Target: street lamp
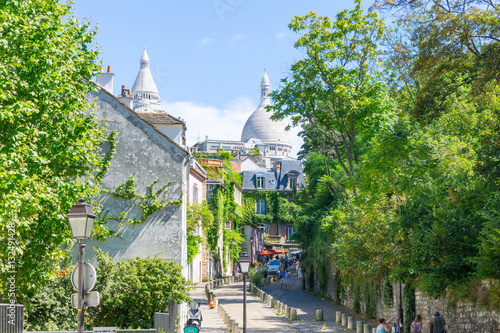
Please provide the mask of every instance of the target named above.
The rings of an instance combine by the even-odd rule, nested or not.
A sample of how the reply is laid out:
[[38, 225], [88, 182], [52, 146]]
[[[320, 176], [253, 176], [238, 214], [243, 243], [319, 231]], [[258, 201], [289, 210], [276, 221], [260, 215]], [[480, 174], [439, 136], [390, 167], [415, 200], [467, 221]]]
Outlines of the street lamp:
[[254, 238], [252, 237], [250, 238], [251, 246], [250, 254], [251, 264], [253, 268], [254, 258], [253, 259], [254, 252]]
[[78, 263], [79, 267], [78, 288], [78, 333], [84, 333], [84, 268], [84, 263], [85, 245], [82, 241], [90, 238], [96, 216], [94, 214], [90, 205], [86, 204], [85, 199], [80, 198], [77, 204], [73, 205], [67, 216], [70, 225], [72, 236], [74, 239], [78, 240], [78, 247], [79, 259]]
[[246, 333], [246, 274], [248, 273], [250, 264], [250, 258], [248, 257], [246, 252], [243, 252], [243, 254], [239, 259], [240, 266], [243, 277], [243, 333]]

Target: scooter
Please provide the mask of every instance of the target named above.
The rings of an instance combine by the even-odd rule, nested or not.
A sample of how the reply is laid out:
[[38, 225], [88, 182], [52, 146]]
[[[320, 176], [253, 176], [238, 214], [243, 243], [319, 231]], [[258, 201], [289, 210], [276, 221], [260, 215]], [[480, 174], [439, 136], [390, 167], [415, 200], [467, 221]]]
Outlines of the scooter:
[[200, 332], [202, 317], [201, 311], [199, 309], [200, 305], [196, 302], [195, 301], [191, 303], [190, 302], [190, 307], [187, 313], [187, 321], [184, 329], [184, 333], [196, 333]]

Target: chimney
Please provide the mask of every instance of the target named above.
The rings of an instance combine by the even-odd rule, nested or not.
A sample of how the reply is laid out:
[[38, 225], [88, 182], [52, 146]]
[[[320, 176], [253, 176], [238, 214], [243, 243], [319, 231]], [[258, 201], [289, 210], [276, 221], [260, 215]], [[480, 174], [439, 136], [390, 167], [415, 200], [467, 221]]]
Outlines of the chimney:
[[106, 90], [110, 93], [113, 94], [113, 85], [114, 73], [111, 73], [111, 66], [108, 66], [107, 73], [103, 73], [99, 74], [96, 78], [96, 83], [101, 87]]
[[130, 89], [126, 89], [125, 85], [122, 85], [121, 88], [121, 92], [119, 96], [117, 98], [121, 101], [128, 107], [131, 109], [133, 108], [133, 103], [132, 98], [130, 95]]

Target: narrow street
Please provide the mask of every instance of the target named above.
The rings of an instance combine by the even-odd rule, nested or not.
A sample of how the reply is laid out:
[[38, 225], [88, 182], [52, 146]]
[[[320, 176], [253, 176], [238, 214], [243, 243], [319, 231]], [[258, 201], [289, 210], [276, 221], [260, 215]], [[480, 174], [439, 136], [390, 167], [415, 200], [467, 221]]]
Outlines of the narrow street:
[[[355, 317], [358, 320], [376, 325], [376, 320], [368, 320], [344, 307], [336, 305], [332, 302], [313, 295], [301, 289], [301, 283], [295, 274], [291, 279], [290, 290], [282, 290], [278, 281], [260, 289], [287, 305], [297, 309], [297, 320], [289, 321], [282, 315], [278, 315], [268, 306], [263, 303], [252, 294], [247, 293], [247, 333], [284, 332], [302, 332], [306, 333], [325, 332], [353, 332], [335, 323], [335, 311], [341, 311]], [[242, 327], [243, 317], [243, 283], [240, 281], [214, 290], [214, 294], [217, 300]], [[219, 333], [229, 331], [215, 309], [210, 309], [204, 294], [204, 284], [200, 284], [192, 293], [193, 299], [201, 303], [201, 309], [203, 316], [202, 331]], [[321, 322], [315, 320], [317, 309], [323, 310], [325, 320]]]

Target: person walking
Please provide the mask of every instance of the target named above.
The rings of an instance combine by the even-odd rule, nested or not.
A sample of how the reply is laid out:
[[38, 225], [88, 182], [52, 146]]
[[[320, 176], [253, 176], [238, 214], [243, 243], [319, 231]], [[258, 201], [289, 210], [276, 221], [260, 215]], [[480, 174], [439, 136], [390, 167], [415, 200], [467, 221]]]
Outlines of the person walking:
[[299, 259], [296, 264], [296, 271], [299, 279], [303, 277], [302, 276], [301, 263]]
[[237, 280], [239, 279], [239, 267], [236, 263], [234, 267], [234, 279]]
[[439, 312], [435, 312], [433, 317], [430, 322], [430, 333], [446, 333], [446, 331], [444, 327], [446, 324], [446, 323], [442, 317]]
[[288, 270], [285, 270], [285, 275], [284, 273], [285, 281], [285, 285], [287, 290], [290, 290], [290, 276]]
[[284, 276], [284, 270], [280, 267], [279, 271], [280, 285], [280, 289], [283, 289], [285, 281]]
[[417, 315], [412, 323], [411, 322], [410, 331], [412, 333], [421, 333], [422, 331], [423, 324], [422, 323], [422, 319], [420, 315]]

